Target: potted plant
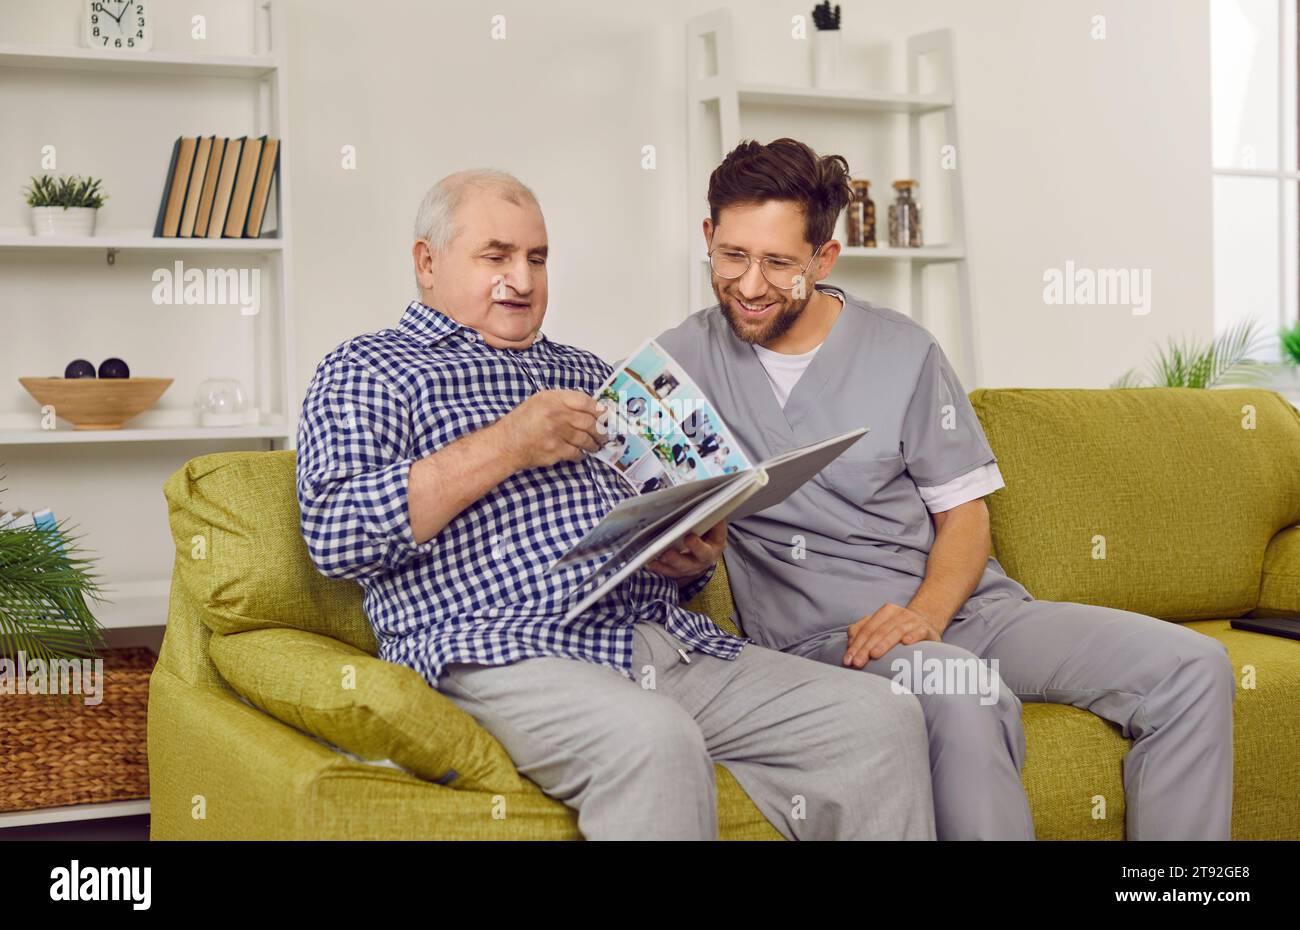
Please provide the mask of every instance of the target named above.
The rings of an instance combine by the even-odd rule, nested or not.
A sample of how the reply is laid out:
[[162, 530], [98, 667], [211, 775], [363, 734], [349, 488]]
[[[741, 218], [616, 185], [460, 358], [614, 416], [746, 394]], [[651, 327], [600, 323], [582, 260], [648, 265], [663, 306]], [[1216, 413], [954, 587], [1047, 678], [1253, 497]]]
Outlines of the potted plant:
[[824, 0], [814, 8], [812, 13], [815, 27], [813, 39], [813, 86], [821, 89], [836, 86], [839, 74], [840, 34], [840, 7], [837, 3], [832, 9], [829, 0]]
[[1221, 333], [1207, 344], [1181, 339], [1170, 343], [1166, 349], [1158, 349], [1148, 367], [1148, 375], [1145, 379], [1133, 368], [1111, 384], [1112, 389], [1151, 386], [1164, 387], [1212, 388], [1217, 386], [1235, 384], [1259, 384], [1267, 378], [1269, 367], [1266, 363], [1249, 357], [1259, 348], [1258, 320], [1244, 320]]
[[103, 630], [87, 606], [84, 596], [103, 601], [95, 573], [88, 571], [90, 563], [72, 543], [77, 537], [66, 535], [63, 524], [18, 526], [0, 519], [0, 655], [27, 660], [37, 659], [47, 664], [62, 659], [79, 658], [94, 654], [97, 646], [104, 644]]
[[93, 236], [97, 212], [108, 197], [99, 190], [103, 180], [73, 175], [59, 179], [46, 175], [33, 178], [24, 192], [31, 211], [33, 231], [36, 236]]
[[1300, 322], [1290, 327], [1282, 329], [1279, 334], [1279, 345], [1282, 361], [1277, 379], [1277, 390], [1295, 404], [1300, 406]]

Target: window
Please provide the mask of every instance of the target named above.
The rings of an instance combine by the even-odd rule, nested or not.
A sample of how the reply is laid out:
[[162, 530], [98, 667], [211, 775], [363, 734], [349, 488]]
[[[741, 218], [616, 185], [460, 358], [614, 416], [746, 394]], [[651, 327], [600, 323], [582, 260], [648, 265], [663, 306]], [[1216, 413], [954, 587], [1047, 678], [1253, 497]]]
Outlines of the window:
[[1211, 43], [1214, 311], [1216, 333], [1251, 316], [1259, 321], [1264, 350], [1255, 357], [1278, 360], [1277, 329], [1300, 321], [1300, 242], [1297, 235], [1297, 217], [1300, 212], [1300, 172], [1297, 160], [1297, 127], [1300, 117], [1297, 101], [1297, 0], [1210, 0]]

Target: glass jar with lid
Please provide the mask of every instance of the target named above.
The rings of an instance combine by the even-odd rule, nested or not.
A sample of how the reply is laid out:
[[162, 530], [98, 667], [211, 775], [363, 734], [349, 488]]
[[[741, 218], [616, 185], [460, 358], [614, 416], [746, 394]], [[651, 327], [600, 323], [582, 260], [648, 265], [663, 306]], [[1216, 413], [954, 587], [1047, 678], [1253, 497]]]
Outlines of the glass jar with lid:
[[916, 248], [922, 246], [922, 238], [919, 205], [916, 201], [913, 192], [917, 185], [916, 180], [904, 179], [892, 183], [896, 193], [895, 203], [890, 205], [888, 213], [889, 241], [891, 247], [906, 248]]
[[870, 180], [851, 180], [853, 195], [847, 207], [846, 226], [846, 244], [850, 247], [876, 247], [876, 230], [875, 207], [869, 196]]

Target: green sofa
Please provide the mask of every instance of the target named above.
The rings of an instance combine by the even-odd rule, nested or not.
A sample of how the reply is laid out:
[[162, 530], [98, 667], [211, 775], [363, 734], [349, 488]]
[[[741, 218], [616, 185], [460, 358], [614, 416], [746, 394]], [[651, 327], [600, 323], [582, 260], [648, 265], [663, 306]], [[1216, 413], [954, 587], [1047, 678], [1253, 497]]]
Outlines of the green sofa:
[[[221, 453], [194, 458], [164, 485], [176, 555], [165, 641], [151, 680], [148, 727], [153, 839], [314, 838], [578, 838], [573, 814], [517, 774], [499, 743], [411, 670], [378, 660], [357, 584], [316, 573], [299, 532], [292, 451]], [[1183, 624], [1224, 642], [1236, 669], [1234, 838], [1300, 839], [1300, 642], [1230, 629], [1232, 616], [1300, 614], [1300, 414], [1273, 392], [1258, 390], [1127, 389], [1123, 390], [978, 390], [971, 394], [1008, 486], [988, 498], [996, 558], [1038, 598], [1119, 606]], [[1025, 704], [1028, 753], [1023, 777], [1040, 839], [1121, 839], [1125, 835], [1121, 764], [1128, 745], [1115, 726], [1070, 705]], [[725, 769], [717, 766], [719, 827], [724, 839], [779, 838]], [[723, 570], [693, 605], [734, 633], [736, 618]]]

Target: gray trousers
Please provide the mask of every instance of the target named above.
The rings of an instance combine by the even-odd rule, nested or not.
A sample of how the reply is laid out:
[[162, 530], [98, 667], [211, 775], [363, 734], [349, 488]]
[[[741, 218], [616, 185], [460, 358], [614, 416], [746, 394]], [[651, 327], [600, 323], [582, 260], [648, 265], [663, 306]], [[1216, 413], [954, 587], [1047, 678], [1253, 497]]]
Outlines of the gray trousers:
[[934, 839], [934, 816], [924, 715], [917, 699], [880, 678], [747, 644], [734, 661], [693, 651], [656, 622], [639, 622], [634, 626], [633, 681], [614, 670], [579, 660], [542, 656], [503, 666], [450, 663], [439, 677], [438, 690], [470, 714], [502, 743], [521, 773], [577, 812], [579, 830], [588, 839], [714, 839], [718, 836], [714, 761], [726, 766], [766, 818], [788, 839]]
[[[974, 694], [918, 693], [927, 724], [938, 839], [1033, 839], [1035, 831], [1020, 776], [1026, 753], [1020, 714], [1022, 701], [1072, 704], [1119, 725], [1122, 735], [1134, 741], [1123, 763], [1127, 838], [1229, 840], [1232, 804], [1234, 672], [1222, 643], [1178, 624], [1127, 611], [1077, 603], [1008, 599], [997, 601], [946, 629], [940, 641], [896, 646], [862, 670], [889, 678], [933, 657], [943, 660], [995, 659], [1002, 688], [995, 704]], [[847, 630], [812, 638], [789, 651], [841, 667], [848, 642]], [[1077, 804], [1091, 805], [1091, 797], [1079, 797]]]

